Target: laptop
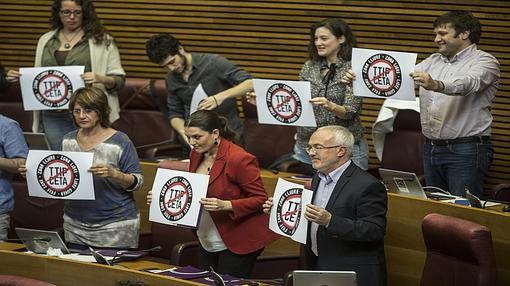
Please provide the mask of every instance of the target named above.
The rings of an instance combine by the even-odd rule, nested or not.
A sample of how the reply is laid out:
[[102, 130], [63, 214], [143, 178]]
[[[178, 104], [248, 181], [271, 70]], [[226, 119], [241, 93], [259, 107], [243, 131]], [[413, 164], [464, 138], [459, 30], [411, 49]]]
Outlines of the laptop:
[[29, 149], [32, 150], [50, 150], [49, 144], [46, 138], [45, 133], [41, 133], [23, 132], [24, 137]]
[[22, 242], [29, 251], [40, 254], [46, 254], [48, 249], [51, 247], [55, 249], [61, 249], [62, 253], [69, 254], [70, 252], [58, 233], [54, 231], [49, 231], [33, 229], [22, 228], [16, 227], [15, 231], [17, 235]]
[[352, 271], [322, 271], [300, 270], [294, 270], [293, 273], [293, 285], [296, 286], [357, 286], [357, 279], [356, 272]]
[[393, 170], [388, 169], [380, 168], [379, 173], [388, 191], [389, 192], [409, 196], [421, 198], [428, 198], [438, 200], [449, 200], [454, 199], [457, 197], [444, 194], [436, 193], [426, 193], [422, 187], [420, 182], [418, 178], [415, 173]]

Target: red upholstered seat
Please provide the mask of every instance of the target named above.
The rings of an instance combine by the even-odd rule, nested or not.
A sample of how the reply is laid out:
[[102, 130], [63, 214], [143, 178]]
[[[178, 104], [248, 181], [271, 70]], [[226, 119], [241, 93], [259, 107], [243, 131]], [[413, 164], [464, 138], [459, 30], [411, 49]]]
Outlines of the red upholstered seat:
[[[191, 229], [162, 224], [160, 223], [151, 222], [151, 232], [149, 240], [151, 244], [144, 247], [162, 246], [162, 250], [155, 252], [151, 252], [151, 256], [171, 261], [172, 257], [172, 253], [175, 246], [180, 243], [197, 242], [197, 238]], [[163, 160], [158, 163], [158, 167], [182, 171], [188, 171], [189, 167], [189, 162], [185, 161], [171, 160]], [[196, 261], [197, 257], [192, 257], [196, 259], [192, 261]]]
[[38, 280], [25, 277], [9, 275], [0, 275], [0, 286], [55, 286], [55, 284], [53, 284], [46, 282]]
[[163, 80], [154, 81], [151, 96], [150, 91], [150, 80], [138, 78], [127, 78], [125, 85], [118, 93], [121, 109], [119, 119], [113, 123], [113, 127], [127, 134], [137, 149], [138, 154], [140, 158], [152, 158], [158, 155], [170, 157], [179, 157], [182, 155], [181, 146], [173, 129], [170, 125], [169, 121], [165, 114], [159, 108], [166, 105], [167, 91]]
[[63, 216], [64, 200], [59, 200], [44, 198], [30, 197], [28, 193], [27, 184], [25, 179], [18, 175], [15, 175], [12, 182], [14, 192], [15, 208], [10, 214], [11, 217], [9, 235], [10, 238], [16, 238], [15, 227], [19, 227], [46, 230], [57, 230], [63, 227]]
[[244, 122], [244, 133], [245, 149], [250, 153], [256, 156], [259, 162], [260, 168], [267, 168], [275, 161], [283, 155], [287, 154], [292, 152], [294, 143], [294, 135], [296, 131], [295, 127], [291, 126], [260, 124], [258, 122], [257, 111], [255, 106], [247, 102], [246, 99], [243, 99], [243, 108], [245, 117]]
[[490, 198], [497, 201], [501, 201], [503, 202], [510, 203], [510, 183], [502, 183], [495, 186], [491, 189]]
[[422, 223], [422, 230], [425, 243], [427, 250], [427, 255], [421, 279], [421, 286], [436, 286], [440, 285], [457, 286], [492, 286], [496, 285], [497, 272], [495, 258], [490, 230], [486, 227], [473, 222], [453, 217], [433, 213], [426, 216]]
[[32, 132], [32, 117], [33, 111], [24, 111], [22, 98], [21, 91], [19, 83], [13, 83], [5, 90], [0, 92], [0, 114], [10, 118], [17, 121], [24, 132]]
[[[393, 124], [393, 132], [386, 134], [384, 141], [384, 147], [380, 167], [383, 168], [416, 173], [418, 177], [422, 177], [424, 173], [423, 160], [423, 146], [425, 139], [421, 131], [420, 114], [414, 110], [406, 109], [401, 109], [398, 113]], [[378, 169], [369, 169], [370, 173], [379, 178]]]

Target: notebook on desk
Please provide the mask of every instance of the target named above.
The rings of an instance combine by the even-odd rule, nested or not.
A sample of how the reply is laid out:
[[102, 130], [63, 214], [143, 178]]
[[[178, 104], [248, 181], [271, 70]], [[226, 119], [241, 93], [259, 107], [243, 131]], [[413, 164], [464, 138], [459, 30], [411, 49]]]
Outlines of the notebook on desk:
[[388, 169], [380, 168], [379, 173], [388, 191], [394, 193], [421, 198], [426, 198], [438, 200], [449, 200], [454, 199], [457, 197], [444, 194], [436, 193], [431, 193], [425, 192], [418, 178], [415, 173], [393, 170]]
[[24, 137], [29, 149], [34, 150], [50, 150], [49, 144], [44, 133], [23, 132]]
[[69, 254], [70, 252], [58, 233], [54, 231], [49, 231], [33, 229], [22, 228], [16, 227], [15, 231], [17, 235], [22, 242], [29, 251], [40, 254], [46, 254], [49, 248], [57, 249], [61, 249], [62, 253]]
[[296, 286], [357, 286], [357, 277], [355, 271], [319, 271], [299, 270], [295, 270], [292, 275], [293, 277], [293, 285]]

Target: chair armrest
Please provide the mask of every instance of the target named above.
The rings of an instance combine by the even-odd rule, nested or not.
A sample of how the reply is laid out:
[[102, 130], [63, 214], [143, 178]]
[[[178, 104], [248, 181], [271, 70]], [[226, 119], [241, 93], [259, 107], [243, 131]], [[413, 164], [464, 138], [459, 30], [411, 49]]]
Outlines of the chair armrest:
[[379, 168], [381, 167], [369, 167], [367, 170], [367, 172], [371, 174], [373, 176], [378, 179], [381, 179], [379, 172]]
[[182, 144], [181, 144], [173, 139], [142, 145], [136, 147], [137, 150], [145, 150], [144, 158], [147, 159], [151, 159], [155, 158], [158, 152], [166, 152], [170, 151], [175, 152], [180, 154], [182, 149]]
[[149, 148], [145, 151], [145, 157], [149, 159], [155, 158], [170, 153], [173, 155], [171, 156], [165, 156], [168, 157], [172, 157], [181, 158], [182, 156], [182, 145], [179, 143], [166, 143], [168, 144], [163, 144]]
[[290, 272], [287, 272], [283, 278], [283, 286], [292, 286], [293, 284], [293, 271], [288, 271]]
[[490, 195], [491, 199], [505, 201], [509, 201], [510, 203], [510, 183], [500, 183], [492, 188], [490, 192], [491, 192]]
[[277, 279], [280, 280], [285, 279], [285, 276], [287, 273], [300, 268], [300, 254], [294, 255], [278, 255], [260, 256], [258, 257], [254, 266], [252, 274], [252, 278], [258, 281], [268, 279], [273, 280]]
[[[178, 265], [182, 266], [185, 256], [185, 251], [187, 255], [188, 254], [194, 255], [197, 257], [188, 257], [190, 261], [194, 262], [199, 259], [198, 258], [198, 252], [199, 242], [197, 241], [189, 241], [187, 242], [179, 243], [175, 245], [172, 249], [170, 260], [170, 264], [174, 265]], [[197, 253], [192, 253], [195, 252]]]

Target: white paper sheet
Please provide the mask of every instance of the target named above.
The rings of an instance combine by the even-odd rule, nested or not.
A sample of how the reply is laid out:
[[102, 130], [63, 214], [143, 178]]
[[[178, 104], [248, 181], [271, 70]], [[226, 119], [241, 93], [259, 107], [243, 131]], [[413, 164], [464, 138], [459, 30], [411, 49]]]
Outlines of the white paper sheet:
[[257, 111], [259, 123], [265, 124], [284, 125], [316, 127], [316, 122], [312, 104], [310, 102], [311, 96], [310, 83], [305, 81], [280, 81], [274, 80], [254, 79], [253, 83], [256, 96]]
[[304, 188], [302, 185], [289, 182], [280, 178], [279, 177], [275, 190], [273, 198], [273, 205], [270, 216], [269, 228], [274, 232], [283, 236], [289, 237], [294, 240], [301, 243], [306, 244], [308, 221], [305, 219], [304, 214], [306, 205], [311, 203], [313, 192]]
[[414, 82], [409, 74], [414, 71], [417, 55], [416, 53], [409, 53], [367, 49], [353, 48], [352, 53], [352, 69], [356, 75], [356, 79], [353, 83], [353, 92], [355, 96], [378, 98], [384, 99], [389, 98], [415, 101], [415, 91]]
[[54, 66], [52, 67], [22, 68], [19, 70], [21, 74], [20, 81], [24, 110], [48, 110], [67, 109], [72, 93], [79, 88], [84, 87], [84, 82], [80, 75], [84, 73], [84, 66]]
[[27, 173], [26, 174], [29, 196], [58, 199], [95, 200], [94, 192], [93, 175], [87, 170], [92, 166], [93, 158], [93, 153], [87, 152], [62, 152], [34, 150], [29, 150], [26, 162]]
[[197, 87], [194, 92], [190, 106], [190, 114], [194, 113], [198, 108], [198, 106], [202, 100], [206, 99], [208, 96], [204, 89], [203, 88], [202, 84], [200, 83]]
[[149, 220], [155, 222], [192, 228], [197, 228], [199, 221], [201, 210], [200, 198], [206, 198], [209, 179], [209, 175], [198, 174], [167, 169], [158, 168], [156, 174], [152, 190], [152, 200], [149, 211]]

